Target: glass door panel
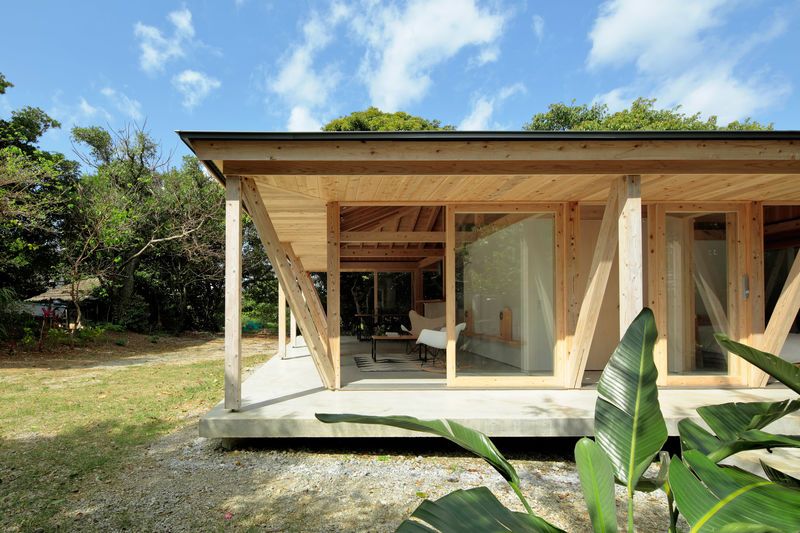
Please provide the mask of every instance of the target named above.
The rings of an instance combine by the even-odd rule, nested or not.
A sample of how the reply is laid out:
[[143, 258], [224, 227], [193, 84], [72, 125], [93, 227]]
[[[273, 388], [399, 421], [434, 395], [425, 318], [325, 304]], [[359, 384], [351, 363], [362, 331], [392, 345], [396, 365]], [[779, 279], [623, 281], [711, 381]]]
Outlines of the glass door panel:
[[728, 375], [728, 355], [715, 341], [714, 334], [719, 333], [734, 336], [735, 281], [731, 276], [736, 257], [735, 241], [736, 213], [674, 213], [666, 212], [666, 272], [667, 344], [668, 373], [672, 375], [700, 374], [705, 375]]
[[554, 372], [555, 330], [555, 217], [553, 213], [455, 213], [456, 247], [455, 279], [456, 283], [456, 317], [458, 336], [455, 365], [457, 376], [552, 376]]

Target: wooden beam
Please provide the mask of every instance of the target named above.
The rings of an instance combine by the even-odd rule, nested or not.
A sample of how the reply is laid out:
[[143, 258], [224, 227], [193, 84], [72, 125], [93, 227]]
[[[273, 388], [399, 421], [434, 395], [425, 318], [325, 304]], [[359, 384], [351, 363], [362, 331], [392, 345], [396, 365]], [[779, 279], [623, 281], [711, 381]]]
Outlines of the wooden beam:
[[[740, 342], [745, 342], [753, 346], [759, 346], [765, 331], [765, 315], [767, 282], [765, 281], [764, 264], [764, 211], [763, 204], [759, 202], [749, 202], [746, 211], [746, 220], [740, 226], [741, 234], [745, 236], [746, 261], [745, 268], [749, 295], [743, 286], [744, 299], [746, 303], [743, 326], [740, 332]], [[742, 375], [749, 385], [760, 385], [765, 377], [765, 373], [755, 365], [747, 364], [742, 360]]]
[[334, 372], [327, 351], [327, 342], [324, 341], [316, 327], [309, 308], [304, 297], [301, 287], [292, 270], [285, 248], [281, 244], [254, 182], [250, 179], [244, 178], [242, 186], [247, 208], [260, 237], [270, 261], [281, 283], [285, 287], [287, 299], [303, 335], [323, 384], [328, 388], [334, 388]]
[[332, 202], [327, 205], [327, 331], [329, 347], [329, 352], [334, 372], [334, 389], [341, 389], [340, 333], [340, 245], [339, 241], [340, 229], [340, 208], [338, 203]]
[[434, 264], [443, 260], [443, 257], [428, 257], [426, 258], [421, 260], [417, 263], [417, 267], [420, 268], [424, 268]]
[[456, 318], [455, 249], [456, 245], [455, 218], [455, 208], [451, 205], [447, 205], [445, 213], [446, 252], [445, 259], [445, 299], [447, 336], [446, 355], [446, 377], [448, 386], [455, 384], [456, 374], [456, 339], [455, 334]]
[[389, 248], [341, 248], [340, 255], [343, 259], [350, 258], [423, 258], [434, 257], [439, 261], [444, 255], [444, 249], [438, 248], [424, 249], [426, 248], [407, 248], [403, 249]]
[[278, 355], [282, 358], [286, 356], [286, 299], [284, 291], [281, 284], [278, 282]]
[[292, 347], [297, 347], [297, 323], [296, 318], [294, 312], [290, 310], [290, 343]]
[[[759, 349], [766, 352], [779, 356], [793, 324], [800, 310], [800, 253], [798, 253], [794, 260], [781, 293], [776, 304], [767, 326]], [[759, 382], [754, 385], [765, 388], [770, 377], [764, 372]]]
[[228, 178], [225, 185], [226, 201], [226, 215], [225, 232], [226, 236], [225, 251], [225, 341], [224, 408], [238, 411], [241, 407], [241, 305], [242, 255], [241, 186], [240, 178]]
[[619, 188], [615, 186], [610, 189], [594, 253], [586, 289], [579, 313], [573, 346], [569, 356], [566, 386], [570, 388], [580, 388], [604, 296], [617, 247], [618, 236], [617, 229], [619, 218], [619, 204], [618, 200]]
[[579, 258], [580, 241], [581, 209], [578, 202], [570, 202], [566, 208], [567, 219], [566, 224], [566, 252], [565, 276], [566, 292], [565, 296], [567, 304], [566, 333], [567, 339], [567, 359], [572, 348], [579, 314], [580, 305], [579, 296], [581, 291], [577, 288], [581, 286]]
[[301, 259], [295, 254], [290, 243], [281, 243], [286, 253], [293, 274], [297, 280], [306, 303], [311, 313], [312, 318], [319, 334], [323, 339], [327, 339], [327, 320], [325, 312], [316, 289], [311, 281], [309, 272], [304, 269]]
[[458, 160], [386, 161], [353, 161], [331, 160], [325, 161], [225, 160], [225, 172], [233, 175], [250, 176], [291, 175], [356, 176], [399, 176], [422, 175], [436, 176], [517, 175], [638, 174], [799, 174], [797, 161], [784, 159], [771, 160], [757, 159], [702, 159], [698, 160], [684, 159], [637, 160], [626, 159], [559, 160], [501, 160], [479, 161]]
[[624, 335], [629, 326], [644, 307], [644, 295], [643, 286], [644, 282], [643, 267], [642, 244], [643, 239], [642, 228], [641, 176], [629, 176], [622, 177], [618, 184], [619, 219], [618, 224], [619, 270], [619, 303], [620, 339]]
[[666, 263], [666, 225], [665, 212], [662, 206], [658, 204], [651, 204], [647, 206], [648, 250], [648, 305], [654, 312], [658, 335], [654, 349], [654, 358], [658, 373], [658, 385], [662, 386], [666, 384], [668, 373], [667, 332], [668, 307], [667, 302]]
[[357, 243], [362, 242], [385, 243], [404, 242], [433, 243], [446, 241], [444, 232], [378, 232], [341, 232], [340, 242], [353, 242]]
[[270, 141], [234, 140], [192, 140], [192, 146], [201, 160], [224, 160], [225, 173], [234, 173], [231, 160], [276, 161], [400, 161], [405, 162], [435, 160], [442, 161], [519, 161], [532, 160], [571, 161], [605, 159], [610, 160], [646, 160], [657, 161], [667, 159], [694, 160], [768, 160], [797, 161], [800, 157], [800, 147], [795, 140], [765, 140], [743, 139], [697, 141], [693, 140], [673, 140], [619, 139], [615, 140], [573, 139], [550, 140], [546, 139], [488, 140], [483, 141], [451, 139], [443, 141], [379, 140], [348, 140], [332, 134], [328, 140], [274, 140]]
[[796, 218], [794, 219], [771, 223], [764, 226], [764, 235], [772, 235], [787, 232], [793, 232], [800, 231], [800, 218]]
[[413, 272], [417, 267], [417, 263], [413, 261], [395, 262], [390, 261], [384, 262], [372, 262], [342, 261], [340, 268], [340, 272], [369, 272], [373, 271], [390, 272]]

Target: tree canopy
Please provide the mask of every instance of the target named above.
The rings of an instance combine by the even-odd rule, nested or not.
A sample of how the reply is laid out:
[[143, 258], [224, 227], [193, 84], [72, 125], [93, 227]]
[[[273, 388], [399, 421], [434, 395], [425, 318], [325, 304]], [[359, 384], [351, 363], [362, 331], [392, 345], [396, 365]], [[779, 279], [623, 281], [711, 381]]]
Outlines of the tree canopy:
[[547, 111], [535, 114], [530, 121], [524, 124], [523, 129], [534, 131], [622, 131], [645, 130], [655, 131], [678, 130], [772, 130], [772, 124], [764, 125], [748, 118], [743, 121], [735, 121], [723, 126], [717, 125], [717, 117], [713, 115], [704, 120], [699, 112], [689, 115], [682, 112], [680, 106], [667, 109], [656, 109], [656, 99], [637, 98], [629, 108], [611, 113], [606, 104], [576, 104], [574, 100], [569, 104], [561, 103], [550, 104]]
[[362, 111], [356, 111], [333, 120], [322, 127], [323, 131], [415, 131], [438, 130], [455, 130], [453, 126], [447, 125], [443, 126], [439, 120], [434, 119], [430, 120], [403, 112], [387, 113], [375, 107], [370, 107]]

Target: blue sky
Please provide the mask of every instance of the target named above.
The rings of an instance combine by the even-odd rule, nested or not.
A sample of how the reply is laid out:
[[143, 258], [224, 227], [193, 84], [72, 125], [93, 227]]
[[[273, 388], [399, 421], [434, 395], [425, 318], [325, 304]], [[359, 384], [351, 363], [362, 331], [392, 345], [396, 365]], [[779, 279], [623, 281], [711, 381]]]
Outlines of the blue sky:
[[800, 0], [627, 0], [591, 1], [423, 0], [403, 2], [377, 1], [296, 1], [235, 0], [110, 2], [98, 1], [6, 2], [3, 7], [4, 26], [0, 38], [0, 70], [16, 86], [0, 98], [0, 117], [23, 105], [40, 106], [64, 124], [63, 129], [46, 134], [43, 147], [70, 153], [69, 128], [75, 125], [106, 125], [117, 129], [132, 121], [143, 123], [167, 150], [186, 153], [173, 131], [177, 129], [242, 130], [314, 130], [331, 118], [373, 105], [389, 111], [403, 110], [467, 129], [518, 129], [535, 113], [558, 101], [604, 102], [616, 110], [638, 96], [657, 97], [661, 105], [718, 115], [721, 122], [750, 117], [782, 129], [800, 129]]

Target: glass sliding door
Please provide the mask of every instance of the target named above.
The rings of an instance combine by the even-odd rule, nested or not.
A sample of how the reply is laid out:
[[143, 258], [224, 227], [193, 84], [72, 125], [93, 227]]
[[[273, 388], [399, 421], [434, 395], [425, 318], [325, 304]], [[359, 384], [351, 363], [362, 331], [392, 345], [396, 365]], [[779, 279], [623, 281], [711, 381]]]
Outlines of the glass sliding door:
[[714, 334], [721, 333], [736, 338], [737, 279], [736, 274], [737, 246], [737, 212], [672, 212], [666, 211], [665, 234], [667, 338], [667, 366], [669, 375], [712, 375], [727, 376], [729, 372], [729, 358], [727, 352], [719, 347], [714, 338]]
[[513, 213], [455, 212], [455, 268], [457, 340], [455, 362], [456, 377], [481, 376], [500, 377], [553, 376], [556, 339], [556, 304], [555, 213]]

